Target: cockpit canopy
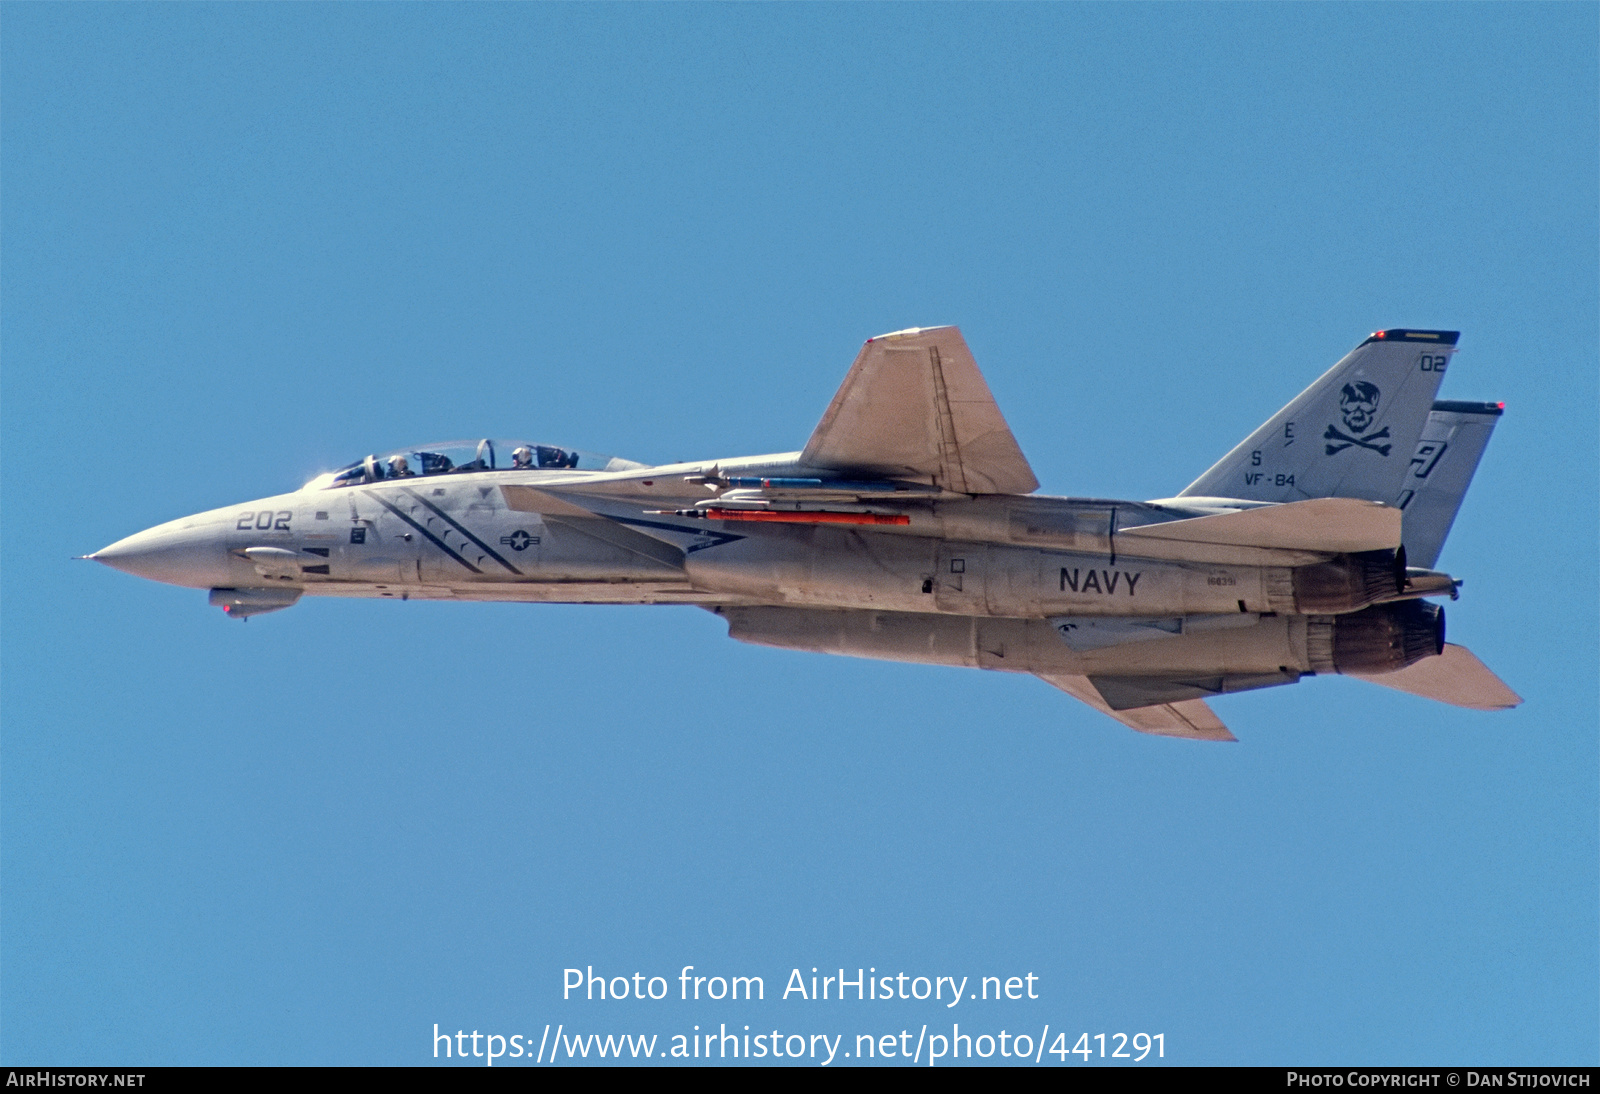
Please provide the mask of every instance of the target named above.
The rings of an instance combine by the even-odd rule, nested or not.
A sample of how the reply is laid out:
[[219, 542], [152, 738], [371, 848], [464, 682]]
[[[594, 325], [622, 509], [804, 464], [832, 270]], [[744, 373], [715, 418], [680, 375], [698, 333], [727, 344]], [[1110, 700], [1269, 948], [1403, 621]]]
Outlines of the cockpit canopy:
[[398, 449], [365, 457], [333, 472], [327, 473], [307, 484], [308, 488], [332, 488], [404, 478], [482, 472], [533, 470], [616, 471], [641, 468], [647, 465], [623, 459], [567, 448], [524, 441], [487, 438], [475, 441], [450, 441]]

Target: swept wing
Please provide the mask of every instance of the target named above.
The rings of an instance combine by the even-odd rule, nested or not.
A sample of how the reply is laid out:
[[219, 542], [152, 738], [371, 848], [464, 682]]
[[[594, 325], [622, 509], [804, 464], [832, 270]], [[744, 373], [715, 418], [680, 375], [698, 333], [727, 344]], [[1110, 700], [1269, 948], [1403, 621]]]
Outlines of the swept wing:
[[1334, 553], [1357, 552], [1398, 547], [1402, 537], [1402, 510], [1366, 500], [1333, 497], [1296, 501], [1119, 530], [1119, 537], [1125, 540], [1254, 547], [1265, 549]]

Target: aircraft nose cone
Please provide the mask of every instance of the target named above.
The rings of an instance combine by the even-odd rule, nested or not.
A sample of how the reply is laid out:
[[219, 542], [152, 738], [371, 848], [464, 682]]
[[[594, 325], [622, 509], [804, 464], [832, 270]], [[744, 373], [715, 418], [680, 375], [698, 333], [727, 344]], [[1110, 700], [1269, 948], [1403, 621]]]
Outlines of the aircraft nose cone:
[[201, 588], [225, 583], [226, 555], [221, 546], [204, 528], [184, 527], [180, 521], [135, 533], [92, 554], [88, 558], [129, 574], [170, 584]]

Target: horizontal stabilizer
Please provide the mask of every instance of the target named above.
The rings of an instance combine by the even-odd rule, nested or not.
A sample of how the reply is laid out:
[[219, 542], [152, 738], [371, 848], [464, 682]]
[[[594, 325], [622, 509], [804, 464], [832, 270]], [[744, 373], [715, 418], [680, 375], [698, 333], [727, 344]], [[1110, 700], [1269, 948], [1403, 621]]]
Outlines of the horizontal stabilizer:
[[922, 481], [953, 492], [972, 494], [1027, 494], [1039, 485], [956, 326], [904, 330], [867, 340], [802, 453], [802, 465], [859, 474]]
[[1350, 498], [1319, 498], [1117, 530], [1118, 540], [1144, 539], [1341, 553], [1354, 553], [1399, 547], [1402, 534], [1402, 511], [1374, 502]]
[[1233, 741], [1237, 740], [1203, 700], [1195, 699], [1119, 711], [1110, 708], [1087, 677], [1072, 675], [1041, 675], [1041, 679], [1138, 732], [1196, 740], [1219, 741]]
[[1465, 647], [1446, 643], [1442, 655], [1426, 658], [1396, 672], [1378, 675], [1347, 673], [1357, 678], [1407, 693], [1468, 709], [1483, 710], [1511, 709], [1524, 701]]

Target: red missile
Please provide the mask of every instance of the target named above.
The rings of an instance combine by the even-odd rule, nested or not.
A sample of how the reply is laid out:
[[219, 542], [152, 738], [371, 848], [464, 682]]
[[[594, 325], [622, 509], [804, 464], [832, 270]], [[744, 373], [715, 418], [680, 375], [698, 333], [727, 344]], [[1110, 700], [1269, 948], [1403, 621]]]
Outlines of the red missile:
[[705, 518], [732, 521], [741, 521], [870, 525], [909, 525], [910, 517], [904, 514], [888, 515], [865, 513], [808, 511], [751, 510], [710, 507], [703, 511]]

